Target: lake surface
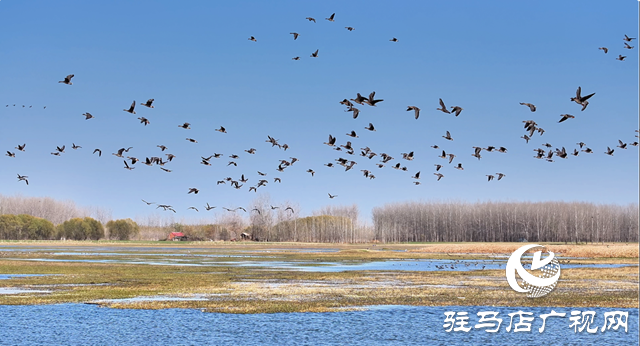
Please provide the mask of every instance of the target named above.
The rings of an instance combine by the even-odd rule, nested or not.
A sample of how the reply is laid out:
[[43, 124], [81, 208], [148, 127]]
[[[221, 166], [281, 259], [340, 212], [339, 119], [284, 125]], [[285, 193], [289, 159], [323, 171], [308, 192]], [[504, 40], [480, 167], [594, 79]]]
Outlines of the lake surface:
[[[325, 313], [230, 314], [206, 313], [194, 309], [129, 310], [109, 309], [87, 304], [63, 304], [36, 306], [0, 306], [0, 315], [3, 325], [0, 329], [0, 345], [370, 345], [580, 345], [638, 345], [638, 309], [593, 308], [538, 308], [461, 306], [439, 307], [375, 306], [363, 311], [349, 311]], [[497, 333], [489, 333], [482, 329], [473, 329], [468, 332], [446, 332], [443, 327], [446, 311], [469, 312], [469, 326], [474, 327], [479, 319], [477, 311], [496, 311], [503, 321]], [[596, 333], [575, 332], [569, 319], [572, 310], [590, 310], [596, 312], [594, 324], [598, 329]], [[533, 313], [534, 318], [529, 332], [506, 332], [510, 314], [519, 310]], [[604, 318], [604, 313], [618, 310], [629, 312], [627, 333], [624, 329], [600, 331]], [[538, 315], [548, 313], [552, 310], [566, 313], [566, 317], [548, 317], [544, 332], [540, 333], [541, 320]]]

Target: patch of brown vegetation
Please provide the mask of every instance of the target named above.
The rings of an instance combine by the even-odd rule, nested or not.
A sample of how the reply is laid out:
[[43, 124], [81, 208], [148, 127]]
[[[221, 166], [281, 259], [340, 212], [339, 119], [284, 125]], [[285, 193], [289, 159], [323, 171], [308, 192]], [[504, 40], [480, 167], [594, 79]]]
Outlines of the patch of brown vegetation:
[[[638, 243], [615, 243], [593, 244], [556, 244], [542, 243], [539, 245], [544, 245], [548, 250], [553, 252], [560, 256], [571, 257], [602, 258], [639, 258], [639, 252]], [[503, 254], [508, 255], [526, 243], [449, 243], [447, 244], [439, 244], [427, 245], [419, 249], [409, 250], [411, 252], [434, 253], [465, 254]]]

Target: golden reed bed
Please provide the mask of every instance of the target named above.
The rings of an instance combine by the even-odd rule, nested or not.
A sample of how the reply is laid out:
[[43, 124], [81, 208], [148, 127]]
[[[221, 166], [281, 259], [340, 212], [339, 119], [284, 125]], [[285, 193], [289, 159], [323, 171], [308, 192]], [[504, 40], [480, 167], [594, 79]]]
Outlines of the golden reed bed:
[[[565, 245], [540, 243], [549, 250], [561, 256], [572, 257], [601, 258], [639, 258], [639, 250], [638, 243], [615, 243], [593, 244], [569, 244]], [[418, 249], [408, 250], [414, 252], [430, 253], [469, 254], [510, 254], [527, 243], [451, 243], [447, 244], [440, 244], [426, 245]]]

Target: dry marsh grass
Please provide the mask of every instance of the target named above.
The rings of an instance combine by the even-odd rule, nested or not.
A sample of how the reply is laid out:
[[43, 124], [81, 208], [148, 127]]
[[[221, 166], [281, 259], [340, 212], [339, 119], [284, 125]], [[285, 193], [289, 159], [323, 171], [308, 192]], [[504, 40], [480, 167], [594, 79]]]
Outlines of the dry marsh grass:
[[[639, 253], [638, 243], [615, 243], [593, 244], [566, 244], [540, 243], [549, 250], [561, 256], [570, 257], [595, 258], [639, 258]], [[510, 254], [526, 243], [451, 243], [449, 244], [439, 244], [427, 245], [419, 249], [409, 250], [411, 251], [425, 253], [443, 253], [466, 254]]]

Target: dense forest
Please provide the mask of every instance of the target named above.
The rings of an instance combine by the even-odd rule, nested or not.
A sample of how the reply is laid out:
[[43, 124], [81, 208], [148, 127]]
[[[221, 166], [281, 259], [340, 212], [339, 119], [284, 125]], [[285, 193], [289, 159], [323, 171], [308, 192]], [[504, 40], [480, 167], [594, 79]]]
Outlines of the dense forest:
[[195, 224], [180, 222], [155, 215], [149, 215], [143, 219], [110, 220], [110, 212], [99, 208], [81, 208], [68, 201], [57, 201], [51, 198], [7, 197], [0, 195], [0, 239], [70, 239], [163, 240], [172, 232], [183, 232], [189, 240], [214, 241], [226, 241], [246, 239], [261, 241], [300, 242], [327, 242], [350, 243], [378, 241], [383, 242], [511, 242], [518, 241], [541, 242], [638, 242], [639, 213], [638, 204], [620, 205], [603, 205], [580, 202], [481, 202], [473, 203], [451, 202], [411, 202], [390, 204], [374, 208], [372, 212], [372, 226], [361, 221], [358, 206], [326, 206], [307, 216], [300, 215], [298, 206], [290, 203], [275, 206], [266, 195], [254, 199], [252, 210], [225, 211]]
[[409, 202], [387, 205], [373, 209], [373, 218], [375, 230], [375, 238], [383, 242], [509, 242], [518, 241], [543, 242], [638, 242], [638, 204], [623, 205], [601, 205], [579, 202], [483, 202], [475, 203], [441, 202], [434, 203], [424, 202]]

